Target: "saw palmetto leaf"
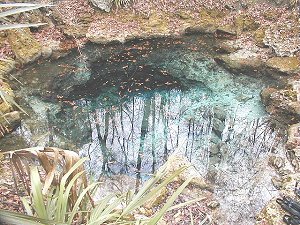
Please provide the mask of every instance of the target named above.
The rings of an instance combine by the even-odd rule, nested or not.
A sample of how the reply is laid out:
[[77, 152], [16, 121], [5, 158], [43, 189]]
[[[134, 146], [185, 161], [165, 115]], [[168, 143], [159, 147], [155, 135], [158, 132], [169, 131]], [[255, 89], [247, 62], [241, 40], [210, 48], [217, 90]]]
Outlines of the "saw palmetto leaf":
[[31, 27], [36, 27], [48, 24], [46, 23], [31, 23], [29, 24], [14, 24], [0, 25], [0, 31], [14, 29], [26, 28]]

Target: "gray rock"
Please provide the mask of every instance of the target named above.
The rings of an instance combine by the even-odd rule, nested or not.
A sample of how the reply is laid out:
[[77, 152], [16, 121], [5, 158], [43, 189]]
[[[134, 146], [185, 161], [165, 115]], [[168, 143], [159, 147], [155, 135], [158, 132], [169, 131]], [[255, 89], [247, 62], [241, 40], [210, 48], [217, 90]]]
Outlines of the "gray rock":
[[218, 144], [216, 144], [212, 143], [210, 147], [210, 153], [211, 155], [215, 155], [219, 153], [220, 153], [220, 149]]
[[182, 167], [186, 167], [188, 168], [181, 173], [180, 173], [177, 178], [179, 182], [183, 182], [191, 178], [192, 179], [190, 183], [191, 184], [201, 189], [212, 190], [213, 190], [213, 186], [204, 178], [202, 176], [196, 168], [190, 163], [186, 157], [175, 153], [171, 154], [173, 155], [170, 155], [167, 161], [164, 165], [159, 168], [158, 173], [162, 173], [162, 171], [164, 171], [166, 175], [165, 176], [167, 177], [171, 175], [175, 171]]
[[227, 113], [224, 109], [224, 108], [219, 107], [215, 107], [214, 110], [214, 117], [222, 121], [225, 121], [227, 114]]
[[113, 0], [90, 0], [91, 3], [96, 7], [100, 9], [105, 11], [106, 12], [110, 12], [111, 8], [113, 4]]
[[221, 137], [223, 131], [225, 127], [225, 125], [222, 121], [217, 118], [213, 118], [213, 129], [216, 134]]

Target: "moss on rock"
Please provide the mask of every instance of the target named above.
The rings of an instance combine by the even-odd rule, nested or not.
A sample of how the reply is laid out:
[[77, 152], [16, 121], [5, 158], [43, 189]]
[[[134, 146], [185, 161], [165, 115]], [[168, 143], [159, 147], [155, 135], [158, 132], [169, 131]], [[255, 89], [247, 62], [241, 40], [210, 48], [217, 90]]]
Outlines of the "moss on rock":
[[237, 31], [239, 34], [243, 32], [252, 31], [254, 31], [258, 29], [260, 25], [259, 24], [258, 22], [257, 22], [252, 18], [247, 15], [239, 15], [235, 20], [235, 24]]
[[300, 62], [299, 58], [295, 57], [272, 57], [274, 58], [270, 58], [266, 63], [267, 69], [270, 74], [271, 72], [271, 75], [293, 75], [299, 72], [300, 72]]
[[254, 34], [254, 38], [255, 44], [259, 47], [263, 47], [261, 48], [267, 47], [264, 42], [264, 40], [266, 28], [262, 27], [261, 27], [255, 31]]
[[18, 127], [21, 121], [20, 112], [16, 111], [11, 112], [7, 113], [0, 117], [0, 137], [2, 137], [6, 134], [11, 132]]
[[34, 61], [41, 56], [42, 48], [41, 44], [33, 37], [29, 29], [16, 29], [12, 30], [8, 30], [8, 40], [18, 61], [19, 61], [23, 64], [29, 63]]
[[13, 70], [14, 68], [15, 70], [15, 60], [14, 60], [10, 58], [6, 59], [1, 59], [0, 62], [0, 79], [4, 77], [3, 76], [7, 74]]

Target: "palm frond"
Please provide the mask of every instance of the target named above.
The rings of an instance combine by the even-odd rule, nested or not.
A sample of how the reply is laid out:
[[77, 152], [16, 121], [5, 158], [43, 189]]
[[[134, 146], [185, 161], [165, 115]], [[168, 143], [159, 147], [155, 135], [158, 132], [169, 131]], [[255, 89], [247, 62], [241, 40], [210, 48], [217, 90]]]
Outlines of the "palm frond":
[[[13, 15], [25, 12], [30, 11], [44, 7], [50, 6], [52, 5], [40, 4], [36, 4], [33, 6], [25, 7], [21, 7], [13, 9], [7, 10], [3, 12], [0, 13], [0, 18], [2, 18]], [[4, 5], [6, 4], [1, 4]]]
[[[30, 186], [27, 181], [26, 177], [29, 178], [30, 170], [30, 162], [38, 161], [40, 166], [44, 169], [46, 175], [44, 179], [45, 184], [42, 191], [42, 192], [46, 194], [51, 185], [61, 184], [62, 180], [68, 184], [77, 173], [82, 172], [81, 180], [75, 180], [71, 190], [70, 197], [71, 201], [75, 203], [78, 197], [76, 191], [81, 184], [85, 188], [88, 186], [86, 174], [82, 163], [79, 165], [75, 163], [82, 162], [79, 156], [75, 151], [63, 150], [58, 148], [52, 147], [34, 147], [32, 148], [22, 149], [5, 152], [4, 154], [9, 155], [12, 170], [20, 177], [23, 185], [29, 194], [30, 192]], [[78, 165], [75, 170], [71, 168], [75, 165]], [[66, 179], [66, 174], [68, 174]]]
[[[59, 224], [52, 221], [46, 220], [45, 220], [35, 217], [22, 214], [23, 213], [18, 213], [0, 209], [0, 222], [3, 222], [8, 224], [17, 225], [21, 225], [19, 224], [26, 225], [52, 225]], [[62, 225], [61, 222], [60, 225]]]
[[14, 24], [0, 25], [0, 31], [8, 30], [13, 29], [27, 28], [30, 27], [36, 27], [48, 24], [46, 23], [33, 23], [29, 24]]

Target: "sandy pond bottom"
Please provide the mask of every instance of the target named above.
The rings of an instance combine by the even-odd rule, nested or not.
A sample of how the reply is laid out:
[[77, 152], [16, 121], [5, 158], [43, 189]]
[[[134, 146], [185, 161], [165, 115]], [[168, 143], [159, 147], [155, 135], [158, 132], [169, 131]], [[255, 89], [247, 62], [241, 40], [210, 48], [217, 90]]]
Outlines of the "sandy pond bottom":
[[265, 203], [277, 193], [271, 183], [272, 170], [268, 165], [268, 158], [271, 152], [281, 154], [282, 147], [273, 124], [265, 112], [259, 96], [263, 87], [271, 85], [271, 81], [241, 75], [233, 75], [222, 69], [211, 58], [209, 44], [202, 39], [189, 37], [184, 39], [174, 40], [163, 39], [148, 41], [138, 41], [122, 45], [112, 45], [104, 46], [88, 45], [79, 52], [75, 51], [64, 58], [53, 61], [43, 61], [36, 65], [32, 65], [20, 74], [16, 75], [23, 85], [16, 84], [20, 103], [31, 116], [24, 118], [20, 127], [11, 135], [1, 141], [1, 149], [11, 149], [32, 146], [54, 146], [77, 151], [91, 160], [85, 165], [92, 176], [124, 174], [145, 179], [152, 173], [175, 151], [179, 154], [183, 154], [193, 163], [200, 173], [214, 184], [216, 197], [220, 203], [220, 211], [222, 215], [217, 224], [254, 224], [254, 218]]

